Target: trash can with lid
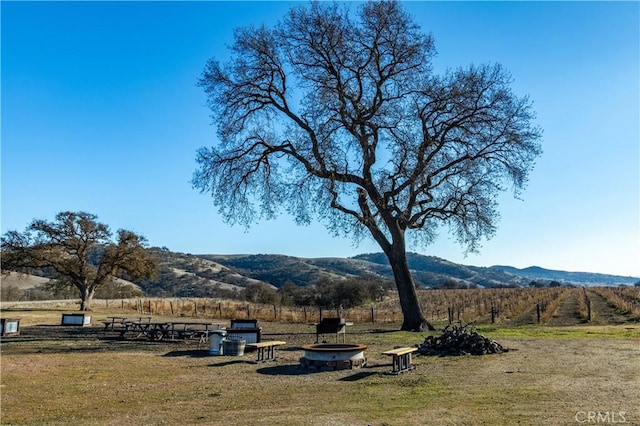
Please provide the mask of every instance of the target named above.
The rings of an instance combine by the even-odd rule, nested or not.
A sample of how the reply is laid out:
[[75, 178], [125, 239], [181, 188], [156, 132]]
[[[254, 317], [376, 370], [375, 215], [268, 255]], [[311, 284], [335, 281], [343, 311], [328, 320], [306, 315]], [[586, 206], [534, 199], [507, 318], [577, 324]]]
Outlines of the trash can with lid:
[[210, 346], [209, 355], [223, 355], [223, 342], [226, 335], [226, 331], [218, 329], [209, 331], [208, 336]]

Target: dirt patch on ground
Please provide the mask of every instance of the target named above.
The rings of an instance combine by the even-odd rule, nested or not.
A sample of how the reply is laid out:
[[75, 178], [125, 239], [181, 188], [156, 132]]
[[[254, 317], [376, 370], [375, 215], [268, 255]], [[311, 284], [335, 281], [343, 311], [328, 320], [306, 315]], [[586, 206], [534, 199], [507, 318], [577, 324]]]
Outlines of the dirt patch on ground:
[[591, 302], [592, 314], [592, 322], [596, 324], [624, 324], [633, 322], [633, 320], [628, 313], [620, 312], [620, 310], [611, 305], [607, 300], [595, 292], [591, 291], [587, 291]]
[[555, 312], [552, 315], [547, 322], [547, 325], [552, 326], [571, 326], [584, 323], [585, 321], [580, 314], [578, 300], [580, 290], [577, 289], [570, 292], [568, 296], [562, 300]]

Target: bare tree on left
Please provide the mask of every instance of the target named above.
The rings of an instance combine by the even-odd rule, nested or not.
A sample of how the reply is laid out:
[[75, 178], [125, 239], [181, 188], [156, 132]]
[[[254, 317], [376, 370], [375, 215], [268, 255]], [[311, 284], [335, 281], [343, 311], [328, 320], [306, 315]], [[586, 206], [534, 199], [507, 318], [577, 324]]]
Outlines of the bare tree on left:
[[60, 285], [74, 286], [79, 292], [81, 301], [80, 311], [88, 311], [96, 289], [118, 277], [131, 279], [150, 278], [155, 274], [156, 264], [146, 247], [146, 238], [128, 230], [118, 230], [116, 240], [112, 239], [112, 234], [108, 226], [97, 221], [97, 216], [86, 212], [62, 212], [57, 214], [54, 221], [34, 220], [23, 232], [9, 231], [2, 236], [1, 247], [2, 269], [23, 272], [46, 269], [54, 272], [55, 277]]

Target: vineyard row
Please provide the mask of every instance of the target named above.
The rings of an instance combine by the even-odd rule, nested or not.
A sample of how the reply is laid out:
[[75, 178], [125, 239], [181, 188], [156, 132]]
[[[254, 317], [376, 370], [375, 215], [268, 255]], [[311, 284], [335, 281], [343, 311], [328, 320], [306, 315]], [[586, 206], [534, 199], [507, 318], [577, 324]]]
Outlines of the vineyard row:
[[[551, 288], [518, 288], [459, 290], [426, 290], [418, 292], [420, 304], [427, 319], [435, 323], [477, 323], [510, 322], [514, 324], [537, 323], [546, 323], [562, 303], [577, 291], [577, 302], [580, 316], [587, 322], [591, 311], [589, 295], [593, 292], [603, 298], [612, 306], [635, 319], [640, 320], [640, 289], [635, 287], [605, 287], [586, 289], [555, 287]], [[348, 309], [329, 309], [258, 304], [237, 301], [201, 298], [196, 299], [178, 298], [142, 298], [117, 300], [96, 300], [95, 302], [106, 307], [155, 315], [209, 318], [250, 318], [268, 321], [280, 321], [298, 323], [318, 322], [322, 317], [340, 316], [356, 323], [388, 323], [403, 320], [397, 296], [393, 295], [383, 301]]]

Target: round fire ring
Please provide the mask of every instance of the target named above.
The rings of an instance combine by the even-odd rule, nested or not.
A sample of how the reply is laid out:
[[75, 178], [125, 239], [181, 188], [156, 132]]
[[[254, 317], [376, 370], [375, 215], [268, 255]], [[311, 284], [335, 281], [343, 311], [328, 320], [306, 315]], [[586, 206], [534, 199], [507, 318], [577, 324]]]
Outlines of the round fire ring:
[[323, 367], [328, 367], [334, 370], [347, 368], [352, 369], [363, 367], [367, 363], [363, 351], [368, 347], [363, 344], [341, 344], [324, 343], [318, 344], [303, 345], [302, 348], [305, 352], [305, 356], [300, 359], [301, 366], [305, 368], [310, 368], [320, 369]]

